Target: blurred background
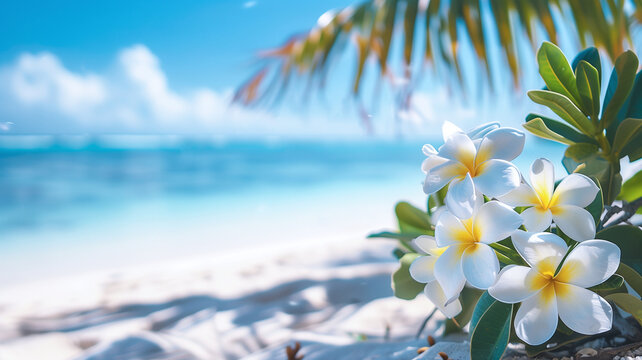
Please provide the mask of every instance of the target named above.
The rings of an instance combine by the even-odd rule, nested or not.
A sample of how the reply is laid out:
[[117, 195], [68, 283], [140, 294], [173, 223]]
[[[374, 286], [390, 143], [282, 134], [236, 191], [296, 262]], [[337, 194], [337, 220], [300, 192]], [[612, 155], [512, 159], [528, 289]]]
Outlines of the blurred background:
[[[293, 34], [307, 36], [328, 25], [341, 8], [354, 13], [353, 1], [236, 0], [164, 2], [110, 1], [51, 1], [4, 1], [0, 6], [0, 155], [0, 287], [92, 270], [124, 267], [206, 253], [224, 252], [276, 243], [318, 242], [327, 239], [362, 239], [370, 232], [394, 227], [393, 204], [403, 198], [423, 208], [426, 199], [421, 190], [421, 145], [441, 142], [440, 127], [446, 119], [465, 129], [493, 120], [519, 129], [529, 111], [546, 112], [528, 100], [524, 91], [543, 86], [535, 66], [536, 41], [514, 24], [511, 47], [521, 66], [516, 74], [504, 57], [506, 45], [489, 20], [486, 31], [487, 69], [480, 65], [470, 38], [460, 37], [457, 52], [443, 44], [446, 61], [422, 60], [425, 36], [417, 32], [411, 64], [403, 61], [404, 46], [401, 19], [391, 38], [389, 68], [402, 70], [380, 72], [381, 51], [371, 50], [357, 92], [353, 85], [361, 54], [349, 42], [361, 40], [359, 33], [348, 34], [325, 71], [322, 87], [300, 78], [270, 101], [256, 101], [254, 75], [276, 70], [278, 84], [289, 82], [279, 62]], [[576, 36], [575, 19], [564, 15], [565, 1], [561, 7], [550, 6], [557, 44], [572, 58], [586, 43]], [[558, 164], [564, 147], [528, 136], [525, 153], [515, 161], [523, 172], [536, 157], [546, 156]], [[530, 26], [535, 38], [544, 39], [551, 35], [545, 21], [537, 20]], [[626, 47], [640, 42], [640, 30], [632, 30]], [[625, 12], [634, 14], [635, 2], [622, 1]], [[293, 65], [294, 77], [310, 71]], [[604, 3], [605, 18], [613, 23], [613, 14]], [[426, 11], [427, 1], [417, 1], [418, 11]], [[609, 53], [603, 53], [603, 61], [609, 65]], [[452, 59], [460, 59], [454, 71]], [[465, 23], [454, 21], [456, 29]]]

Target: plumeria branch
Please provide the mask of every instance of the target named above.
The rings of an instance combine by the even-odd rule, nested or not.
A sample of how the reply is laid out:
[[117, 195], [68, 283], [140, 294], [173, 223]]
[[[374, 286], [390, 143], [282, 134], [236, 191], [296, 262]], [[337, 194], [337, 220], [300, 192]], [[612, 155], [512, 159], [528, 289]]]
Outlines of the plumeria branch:
[[[608, 226], [613, 226], [624, 222], [628, 222], [631, 217], [636, 214], [637, 210], [642, 207], [642, 197], [630, 202], [623, 201], [622, 207], [615, 205], [605, 207], [608, 209], [600, 225], [600, 228], [606, 227], [604, 225], [608, 223]], [[609, 221], [612, 217], [618, 213], [622, 213], [621, 215], [610, 222]]]

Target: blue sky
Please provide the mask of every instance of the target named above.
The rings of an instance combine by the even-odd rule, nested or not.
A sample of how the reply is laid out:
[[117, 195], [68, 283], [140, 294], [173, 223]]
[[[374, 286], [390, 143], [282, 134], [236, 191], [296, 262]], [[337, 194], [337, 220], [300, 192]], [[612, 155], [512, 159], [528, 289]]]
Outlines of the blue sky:
[[[253, 56], [257, 51], [280, 44], [292, 34], [310, 29], [322, 13], [333, 8], [343, 8], [353, 2], [348, 0], [302, 1], [298, 0], [134, 1], [59, 1], [55, 2], [24, 0], [0, 2], [0, 96], [0, 125], [12, 122], [8, 131], [12, 133], [207, 133], [233, 137], [275, 135], [280, 136], [364, 136], [364, 131], [349, 100], [348, 80], [355, 68], [349, 52], [339, 63], [329, 82], [327, 101], [311, 101], [308, 105], [294, 99], [275, 109], [248, 109], [228, 106], [232, 91], [253, 72]], [[494, 94], [483, 91], [476, 100], [464, 103], [433, 78], [426, 79], [413, 100], [421, 110], [421, 117], [414, 116], [403, 125], [408, 133], [429, 133], [446, 118], [465, 127], [484, 121], [499, 121], [516, 127], [534, 106], [524, 98], [524, 90], [543, 85], [532, 67], [534, 55], [526, 51], [527, 73], [532, 73], [520, 93], [512, 93], [509, 85]], [[384, 88], [379, 97], [365, 91], [364, 100], [370, 106], [378, 134], [391, 134], [395, 132], [392, 94]], [[462, 47], [463, 66], [472, 70], [474, 57]], [[364, 89], [373, 89], [374, 75], [365, 79]], [[575, 51], [571, 40], [561, 46]], [[497, 68], [505, 67], [500, 61], [494, 61]]]

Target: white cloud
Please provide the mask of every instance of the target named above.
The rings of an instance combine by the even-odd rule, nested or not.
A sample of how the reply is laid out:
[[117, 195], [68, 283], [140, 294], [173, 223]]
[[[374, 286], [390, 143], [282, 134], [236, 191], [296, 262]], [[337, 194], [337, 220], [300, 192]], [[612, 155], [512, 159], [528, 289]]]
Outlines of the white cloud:
[[146, 47], [142, 45], [136, 45], [120, 52], [119, 61], [128, 78], [138, 90], [150, 109], [157, 118], [162, 119], [169, 119], [186, 116], [189, 111], [189, 105], [185, 99], [173, 92], [168, 87], [167, 80], [165, 75], [162, 71], [157, 57]]
[[[113, 64], [99, 74], [75, 72], [65, 66], [54, 54], [48, 53], [35, 54], [23, 53], [12, 63], [0, 68], [0, 120], [6, 117], [15, 123], [10, 130], [18, 132], [42, 131], [65, 132], [110, 132], [137, 133], [143, 132], [200, 133], [206, 132], [232, 136], [284, 136], [312, 134], [316, 136], [341, 135], [363, 135], [364, 131], [358, 121], [332, 121], [346, 117], [342, 114], [332, 114], [329, 109], [324, 109], [321, 113], [310, 116], [296, 112], [281, 111], [276, 113], [267, 110], [251, 109], [230, 103], [234, 93], [231, 89], [219, 90], [201, 86], [179, 91], [172, 87], [168, 77], [163, 70], [159, 58], [145, 46], [139, 44], [122, 49], [116, 54]], [[9, 130], [7, 125], [1, 131]]]
[[46, 52], [38, 54], [24, 54], [20, 56], [10, 73], [9, 82], [12, 92], [19, 101], [26, 104], [52, 104], [65, 114], [74, 115], [80, 115], [103, 103], [108, 96], [103, 81], [99, 76], [91, 74], [84, 75], [72, 73], [63, 66], [55, 55]]
[[135, 45], [119, 51], [115, 64], [115, 71], [107, 72], [103, 75], [75, 73], [66, 68], [56, 56], [50, 53], [33, 54], [27, 53], [20, 55], [14, 64], [4, 68], [2, 72], [8, 80], [5, 85], [0, 84], [25, 109], [35, 109], [37, 105], [48, 111], [55, 111], [69, 118], [94, 122], [107, 122], [124, 124], [134, 128], [156, 123], [159, 125], [184, 124], [188, 126], [190, 121], [202, 125], [215, 123], [223, 119], [229, 120], [233, 117], [239, 121], [250, 118], [256, 118], [256, 113], [230, 105], [232, 94], [230, 90], [221, 92], [203, 87], [182, 93], [173, 91], [158, 59], [145, 45]]

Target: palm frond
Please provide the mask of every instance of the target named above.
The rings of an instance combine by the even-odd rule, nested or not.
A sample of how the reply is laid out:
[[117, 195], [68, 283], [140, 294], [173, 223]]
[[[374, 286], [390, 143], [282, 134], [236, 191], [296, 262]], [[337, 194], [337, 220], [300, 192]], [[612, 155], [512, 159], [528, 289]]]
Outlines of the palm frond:
[[[564, 22], [574, 24], [574, 35], [582, 46], [592, 43], [613, 60], [631, 43], [630, 30], [642, 22], [642, 0], [392, 0], [368, 0], [357, 5], [324, 14], [309, 32], [296, 35], [279, 47], [260, 53], [259, 58], [263, 65], [249, 80], [237, 89], [235, 100], [246, 105], [274, 102], [281, 98], [293, 78], [308, 80], [308, 88], [323, 87], [333, 59], [341, 57], [346, 51], [345, 45], [355, 46], [356, 73], [349, 84], [355, 97], [359, 96], [366, 71], [366, 61], [374, 57], [380, 78], [404, 78], [409, 82], [417, 76], [411, 70], [426, 64], [433, 67], [440, 63], [461, 82], [464, 76], [460, 62], [461, 46], [471, 46], [486, 78], [491, 79], [494, 71], [490, 64], [488, 36], [497, 36], [503, 58], [516, 88], [521, 84], [521, 66], [516, 43], [520, 38], [527, 38], [534, 50], [543, 37], [556, 43]], [[396, 39], [394, 33], [396, 28], [402, 29], [402, 69], [391, 69], [392, 44]], [[423, 40], [423, 56], [414, 56], [420, 40]]]

